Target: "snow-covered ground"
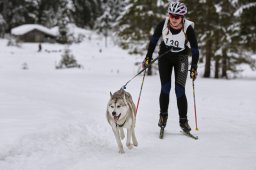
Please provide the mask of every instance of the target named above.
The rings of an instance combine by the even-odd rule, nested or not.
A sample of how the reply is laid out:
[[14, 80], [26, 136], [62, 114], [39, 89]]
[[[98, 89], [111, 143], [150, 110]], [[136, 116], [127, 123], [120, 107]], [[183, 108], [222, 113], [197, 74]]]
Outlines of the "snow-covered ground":
[[[197, 141], [181, 135], [178, 120], [174, 90], [171, 93], [168, 124], [166, 128], [166, 136], [162, 141], [158, 138], [159, 130], [157, 126], [159, 113], [158, 99], [160, 90], [159, 76], [146, 77], [137, 118], [136, 132], [139, 146], [129, 151], [125, 146], [125, 154], [118, 154], [115, 140], [112, 131], [105, 118], [106, 107], [110, 91], [116, 91], [135, 75], [137, 68], [133, 63], [139, 59], [129, 55], [124, 51], [112, 45], [108, 48], [104, 48], [104, 39], [100, 39], [95, 36], [91, 41], [87, 40], [83, 43], [70, 46], [72, 52], [78, 61], [85, 68], [81, 69], [70, 69], [56, 70], [55, 66], [59, 61], [65, 46], [54, 44], [42, 44], [43, 52], [37, 53], [38, 44], [24, 44], [20, 47], [6, 47], [7, 41], [0, 39], [0, 164], [0, 170], [109, 170], [128, 170], [132, 169], [141, 170], [173, 169], [180, 170], [256, 170], [256, 122], [256, 109], [255, 105], [256, 97], [256, 74], [251, 74], [249, 79], [222, 80], [204, 79], [199, 77], [195, 83], [199, 132], [195, 130], [191, 79], [187, 83], [187, 94], [189, 105], [189, 117], [190, 123], [193, 128], [193, 133], [200, 137]], [[138, 76], [127, 86], [127, 90], [132, 94], [136, 104], [138, 96], [142, 77]], [[25, 70], [21, 69], [25, 63], [29, 67]]]

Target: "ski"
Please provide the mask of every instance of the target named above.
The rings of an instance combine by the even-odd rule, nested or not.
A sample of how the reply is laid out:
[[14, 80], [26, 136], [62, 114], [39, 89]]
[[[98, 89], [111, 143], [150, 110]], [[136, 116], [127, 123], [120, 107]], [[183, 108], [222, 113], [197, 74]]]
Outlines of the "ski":
[[164, 135], [164, 128], [162, 126], [160, 129], [160, 133], [159, 138], [162, 139], [163, 139]]
[[[190, 133], [191, 132], [180, 131], [182, 134], [193, 139], [198, 140], [199, 139], [198, 136], [196, 136]], [[160, 131], [159, 138], [162, 139], [164, 138], [164, 128], [162, 127], [161, 126]]]
[[181, 131], [182, 134], [193, 139], [198, 140], [199, 139], [198, 136], [196, 136], [192, 134], [189, 132]]

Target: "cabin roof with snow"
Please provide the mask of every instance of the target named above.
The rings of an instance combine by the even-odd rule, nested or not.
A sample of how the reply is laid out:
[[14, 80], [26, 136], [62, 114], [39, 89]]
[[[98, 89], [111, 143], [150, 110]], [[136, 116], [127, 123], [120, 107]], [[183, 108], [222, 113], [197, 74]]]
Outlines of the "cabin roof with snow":
[[15, 36], [18, 40], [26, 42], [51, 42], [55, 40], [58, 35], [57, 31], [55, 30], [50, 29], [44, 26], [36, 24], [26, 24], [14, 28], [11, 30], [11, 34]]
[[23, 35], [34, 30], [37, 30], [44, 33], [49, 35], [55, 37], [57, 36], [55, 31], [53, 31], [50, 29], [44, 26], [37, 24], [26, 24], [24, 25], [23, 25], [16, 27], [11, 30], [11, 34], [19, 36], [19, 35]]

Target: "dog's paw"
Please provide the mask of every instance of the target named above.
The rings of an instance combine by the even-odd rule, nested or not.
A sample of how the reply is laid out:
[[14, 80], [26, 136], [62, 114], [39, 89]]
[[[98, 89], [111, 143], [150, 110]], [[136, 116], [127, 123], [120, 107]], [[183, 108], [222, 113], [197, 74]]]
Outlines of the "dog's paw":
[[129, 148], [127, 149], [132, 149], [133, 147], [134, 146], [130, 143], [125, 145]]
[[125, 153], [123, 148], [121, 149], [119, 149], [118, 153], [122, 154]]
[[136, 141], [137, 142], [133, 142], [133, 145], [136, 147], [138, 147], [138, 142]]
[[138, 145], [138, 143], [136, 137], [135, 137], [133, 138], [132, 139], [133, 144], [136, 148]]

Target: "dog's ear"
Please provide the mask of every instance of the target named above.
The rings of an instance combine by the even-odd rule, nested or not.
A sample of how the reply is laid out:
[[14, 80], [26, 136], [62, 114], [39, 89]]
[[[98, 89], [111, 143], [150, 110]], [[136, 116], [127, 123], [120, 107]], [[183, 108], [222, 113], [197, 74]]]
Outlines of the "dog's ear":
[[112, 97], [113, 96], [111, 92], [110, 93], [110, 97]]
[[123, 99], [125, 104], [127, 105], [126, 96], [125, 98], [125, 93], [123, 93]]

